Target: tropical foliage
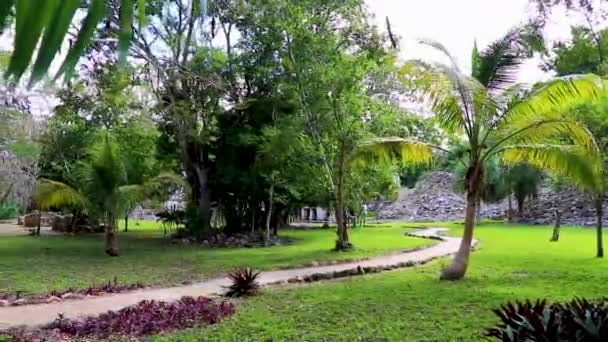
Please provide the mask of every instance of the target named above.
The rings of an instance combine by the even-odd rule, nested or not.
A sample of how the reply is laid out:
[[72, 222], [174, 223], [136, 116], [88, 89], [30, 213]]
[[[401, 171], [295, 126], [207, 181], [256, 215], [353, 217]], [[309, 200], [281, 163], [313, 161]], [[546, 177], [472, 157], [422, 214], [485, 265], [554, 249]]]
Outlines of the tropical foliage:
[[499, 309], [494, 311], [502, 323], [496, 327], [487, 330], [486, 336], [502, 341], [600, 341], [608, 338], [608, 305], [605, 299], [599, 300], [576, 299], [570, 302], [548, 305], [546, 300], [538, 300], [534, 302], [527, 301], [523, 302], [507, 303]]
[[180, 184], [180, 178], [168, 175], [161, 175], [145, 184], [129, 183], [125, 166], [120, 156], [119, 147], [112, 137], [106, 134], [90, 148], [85, 159], [76, 165], [74, 183], [75, 187], [60, 182], [47, 179], [40, 179], [35, 196], [35, 200], [38, 206], [43, 209], [56, 208], [69, 208], [88, 214], [90, 218], [97, 220], [104, 226], [105, 238], [105, 252], [111, 256], [119, 255], [118, 240], [116, 234], [117, 220], [123, 216], [133, 204], [151, 196], [154, 192], [161, 191], [165, 185]]
[[527, 91], [520, 85], [514, 85], [515, 73], [528, 51], [523, 28], [518, 27], [480, 53], [475, 47], [472, 54], [472, 76], [463, 75], [455, 60], [441, 44], [434, 42], [424, 42], [443, 53], [451, 63], [444, 65], [430, 65], [418, 62], [408, 63], [403, 73], [423, 72], [417, 81], [435, 115], [439, 125], [449, 132], [459, 132], [465, 136], [467, 146], [465, 185], [467, 203], [464, 234], [461, 247], [452, 264], [442, 272], [442, 279], [458, 279], [464, 276], [467, 268], [475, 220], [475, 213], [487, 167], [485, 163], [492, 158], [498, 157], [507, 165], [524, 161], [533, 166], [570, 178], [579, 184], [591, 185], [595, 182], [599, 163], [599, 152], [593, 137], [585, 127], [568, 114], [570, 110], [583, 101], [597, 100], [603, 92], [603, 81], [595, 75], [586, 75], [558, 78]]

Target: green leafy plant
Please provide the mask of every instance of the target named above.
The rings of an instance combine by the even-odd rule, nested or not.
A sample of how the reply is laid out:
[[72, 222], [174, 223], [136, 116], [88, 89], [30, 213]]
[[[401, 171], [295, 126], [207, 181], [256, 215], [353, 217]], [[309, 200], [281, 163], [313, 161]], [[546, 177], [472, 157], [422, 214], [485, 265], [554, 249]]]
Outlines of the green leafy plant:
[[16, 204], [12, 202], [6, 201], [8, 202], [1, 203], [0, 206], [0, 220], [11, 219], [15, 218], [18, 214], [18, 209]]
[[250, 268], [244, 268], [228, 274], [228, 278], [232, 281], [231, 285], [227, 287], [227, 292], [224, 294], [228, 297], [236, 297], [249, 296], [254, 295], [258, 293], [260, 289], [260, 285], [257, 279], [261, 273], [255, 271]]
[[559, 303], [548, 305], [546, 300], [538, 300], [533, 303], [528, 300], [523, 302], [508, 303], [493, 311], [501, 319], [501, 324], [486, 330], [486, 336], [499, 340], [512, 342], [523, 341], [602, 341], [608, 340], [608, 303], [605, 299], [597, 301], [590, 301], [578, 298], [565, 304]]

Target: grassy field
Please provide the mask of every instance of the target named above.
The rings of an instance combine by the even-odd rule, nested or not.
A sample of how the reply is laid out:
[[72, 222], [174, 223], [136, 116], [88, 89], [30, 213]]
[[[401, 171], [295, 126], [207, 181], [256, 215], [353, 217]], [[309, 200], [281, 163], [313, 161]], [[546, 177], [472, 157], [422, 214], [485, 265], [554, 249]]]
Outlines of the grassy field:
[[403, 236], [410, 229], [398, 224], [369, 227], [352, 231], [351, 238], [358, 250], [346, 253], [332, 252], [336, 233], [332, 230], [286, 230], [279, 233], [293, 239], [293, 245], [265, 248], [207, 249], [196, 246], [177, 246], [168, 244], [158, 223], [129, 221], [129, 233], [120, 233], [121, 257], [111, 258], [103, 253], [102, 235], [76, 236], [55, 236], [45, 235], [41, 237], [16, 236], [0, 238], [0, 292], [11, 292], [20, 291], [26, 294], [46, 292], [55, 289], [80, 288], [109, 281], [115, 277], [122, 283], [140, 282], [151, 285], [167, 285], [204, 279], [240, 267], [247, 266], [262, 270], [299, 266], [315, 260], [340, 260], [360, 258], [387, 253], [388, 251], [405, 250], [430, 244], [435, 242]]
[[[261, 296], [249, 299], [239, 305], [235, 316], [211, 328], [185, 331], [170, 337], [158, 338], [158, 341], [442, 341], [465, 341], [482, 340], [483, 329], [497, 322], [492, 309], [508, 300], [531, 298], [546, 298], [550, 300], [567, 300], [576, 296], [597, 297], [605, 296], [608, 276], [608, 261], [595, 258], [595, 233], [593, 229], [564, 228], [560, 242], [548, 243], [551, 232], [549, 227], [504, 226], [493, 224], [479, 227], [475, 234], [481, 240], [480, 249], [473, 254], [466, 279], [454, 283], [437, 281], [439, 269], [449, 261], [445, 259], [418, 268], [303, 286], [265, 290]], [[461, 229], [456, 227], [451, 234], [461, 234]]]

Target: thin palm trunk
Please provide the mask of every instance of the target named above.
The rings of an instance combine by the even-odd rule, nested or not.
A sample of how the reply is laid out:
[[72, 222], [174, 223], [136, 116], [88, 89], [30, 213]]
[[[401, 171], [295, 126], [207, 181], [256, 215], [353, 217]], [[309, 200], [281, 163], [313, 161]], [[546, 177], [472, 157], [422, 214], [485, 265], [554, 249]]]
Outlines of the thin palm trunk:
[[118, 240], [116, 232], [116, 226], [114, 220], [111, 218], [107, 220], [104, 228], [105, 234], [105, 252], [110, 256], [119, 256], [119, 249]]
[[470, 174], [467, 175], [467, 206], [465, 210], [465, 226], [463, 236], [458, 250], [450, 266], [446, 267], [442, 272], [440, 278], [442, 280], [458, 280], [465, 276], [468, 266], [470, 253], [472, 245], [476, 215], [476, 211], [479, 198], [479, 190], [481, 183], [483, 171], [482, 166], [478, 165], [470, 167]]
[[597, 236], [597, 257], [602, 259], [604, 254], [603, 251], [603, 197], [601, 194], [597, 196], [595, 206], [596, 206], [597, 226], [596, 224]]
[[124, 232], [128, 232], [128, 224], [129, 214], [126, 214], [124, 219], [125, 221], [125, 223]]
[[552, 237], [550, 240], [551, 242], [555, 242], [559, 241], [560, 232], [561, 224], [561, 218], [562, 214], [561, 210], [557, 209], [556, 208], [555, 215], [555, 223], [552, 235]]
[[41, 218], [42, 212], [39, 208], [38, 212], [37, 223], [36, 235], [39, 236], [40, 236], [41, 232]]
[[511, 223], [513, 220], [513, 214], [512, 197], [512, 193], [509, 193], [508, 198], [508, 205], [507, 218], [509, 223]]

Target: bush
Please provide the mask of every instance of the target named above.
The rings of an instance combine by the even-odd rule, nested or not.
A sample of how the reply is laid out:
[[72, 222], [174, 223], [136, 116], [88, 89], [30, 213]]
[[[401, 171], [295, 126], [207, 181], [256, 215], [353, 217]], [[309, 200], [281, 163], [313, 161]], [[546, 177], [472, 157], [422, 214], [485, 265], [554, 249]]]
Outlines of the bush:
[[608, 300], [589, 301], [585, 299], [576, 299], [565, 304], [557, 303], [548, 306], [546, 300], [540, 300], [534, 303], [529, 301], [509, 303], [494, 311], [501, 320], [501, 324], [487, 330], [486, 336], [493, 337], [498, 340], [515, 342], [520, 341], [608, 341]]
[[228, 297], [239, 297], [253, 295], [258, 293], [260, 289], [260, 285], [257, 280], [260, 273], [256, 272], [249, 268], [244, 268], [228, 274], [228, 276], [232, 282], [232, 284], [226, 288], [229, 290], [224, 294]]
[[233, 304], [224, 302], [218, 304], [214, 300], [204, 297], [183, 297], [179, 301], [171, 303], [156, 301], [143, 301], [136, 305], [116, 311], [110, 311], [95, 317], [90, 317], [83, 320], [70, 320], [61, 316], [48, 326], [46, 330], [52, 330], [61, 334], [74, 337], [93, 337], [105, 340], [112, 336], [124, 336], [135, 337], [151, 335], [169, 331], [217, 323], [222, 319], [233, 314], [234, 310]]
[[0, 220], [12, 219], [18, 216], [18, 208], [16, 204], [12, 202], [5, 202], [0, 204]]

